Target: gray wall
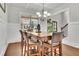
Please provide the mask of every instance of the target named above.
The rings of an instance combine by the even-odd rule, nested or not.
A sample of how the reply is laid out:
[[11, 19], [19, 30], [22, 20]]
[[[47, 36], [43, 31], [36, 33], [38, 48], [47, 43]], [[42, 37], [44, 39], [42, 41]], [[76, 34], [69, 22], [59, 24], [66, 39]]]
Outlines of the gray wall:
[[[3, 12], [1, 8], [0, 9], [0, 55], [3, 55], [5, 52], [6, 47], [7, 49], [7, 10], [6, 8], [6, 13]], [[6, 7], [7, 7], [7, 6], [6, 5]]]

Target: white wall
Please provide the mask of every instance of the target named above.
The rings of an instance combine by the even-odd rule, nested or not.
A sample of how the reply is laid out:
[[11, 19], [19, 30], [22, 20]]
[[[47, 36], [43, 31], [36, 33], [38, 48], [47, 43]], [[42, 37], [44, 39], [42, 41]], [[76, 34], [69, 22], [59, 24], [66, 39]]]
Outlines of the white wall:
[[63, 43], [71, 46], [79, 48], [79, 43], [78, 45], [79, 41], [79, 36], [78, 38], [79, 30], [79, 4], [65, 4], [61, 6], [60, 7], [53, 10], [53, 14], [56, 14], [62, 10], [69, 8], [70, 12], [69, 15], [70, 13], [70, 18], [68, 28], [68, 37], [67, 37], [63, 39]]
[[61, 14], [56, 14], [58, 15], [53, 16], [54, 20], [57, 21], [57, 31], [60, 32], [61, 32]]
[[70, 45], [74, 47], [79, 48], [79, 22], [72, 22], [71, 24], [70, 22], [69, 29], [69, 34], [68, 32], [69, 36], [63, 40], [63, 43], [66, 44]]
[[70, 21], [73, 22], [79, 22], [79, 3], [73, 3], [75, 4], [70, 4], [70, 9], [71, 7], [70, 11], [71, 9], [70, 13], [71, 17], [70, 15], [71, 19]]
[[21, 8], [14, 7], [8, 6], [8, 43], [15, 42], [17, 42], [21, 40], [20, 38], [20, 34], [19, 31], [21, 27], [19, 26], [21, 26], [20, 23], [20, 14], [21, 12], [25, 12], [26, 11]]
[[47, 32], [47, 20], [45, 19], [44, 21], [40, 21], [41, 31], [42, 32]]
[[20, 31], [20, 24], [16, 23], [8, 23], [8, 43], [19, 42], [21, 41], [20, 36], [19, 29]]
[[[3, 12], [1, 8], [0, 9], [0, 55], [4, 55], [5, 51], [5, 50], [7, 47], [7, 9], [5, 14], [4, 12]], [[6, 7], [7, 7], [7, 6], [6, 5]]]

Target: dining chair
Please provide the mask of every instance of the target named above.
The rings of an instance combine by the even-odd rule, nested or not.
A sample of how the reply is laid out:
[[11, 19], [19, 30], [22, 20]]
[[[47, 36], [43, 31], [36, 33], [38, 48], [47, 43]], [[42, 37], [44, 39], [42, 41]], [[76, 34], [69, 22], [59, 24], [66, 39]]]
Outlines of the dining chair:
[[24, 56], [25, 55], [26, 45], [26, 39], [27, 39], [24, 31], [20, 30], [19, 31], [21, 35], [21, 55]]
[[[25, 32], [26, 37], [27, 37], [26, 41], [27, 45], [26, 43], [27, 51], [27, 56], [40, 56], [39, 49], [38, 51], [39, 47], [39, 41], [37, 39], [39, 39], [37, 37], [32, 35], [29, 33]], [[37, 41], [38, 42], [34, 42], [30, 40], [33, 39], [34, 39], [37, 40]], [[34, 37], [35, 38], [33, 38], [33, 37]]]
[[[25, 31], [19, 30], [21, 35], [21, 55], [24, 56], [27, 54], [27, 56], [38, 56], [42, 55], [38, 52], [39, 50], [38, 51], [39, 47], [38, 49], [39, 44], [38, 44], [39, 41], [36, 42], [38, 43], [31, 42], [30, 41], [31, 38], [32, 40], [31, 36], [33, 36], [29, 34]], [[36, 37], [35, 39], [37, 39]]]
[[29, 55], [29, 49], [30, 51], [29, 46], [30, 46], [29, 41], [30, 37], [27, 33], [26, 31], [19, 30], [21, 34], [21, 55], [24, 56], [27, 54], [28, 57]]
[[31, 38], [32, 39], [37, 41], [33, 42], [35, 41], [31, 41], [29, 48], [30, 47], [29, 49], [31, 50], [30, 54], [32, 55], [30, 56], [40, 56], [41, 55], [39, 51], [40, 47], [40, 43], [38, 39], [39, 38], [32, 35]]
[[44, 44], [44, 50], [47, 55], [56, 56], [62, 56], [62, 32], [53, 32], [52, 37], [52, 39], [47, 42], [42, 43]]

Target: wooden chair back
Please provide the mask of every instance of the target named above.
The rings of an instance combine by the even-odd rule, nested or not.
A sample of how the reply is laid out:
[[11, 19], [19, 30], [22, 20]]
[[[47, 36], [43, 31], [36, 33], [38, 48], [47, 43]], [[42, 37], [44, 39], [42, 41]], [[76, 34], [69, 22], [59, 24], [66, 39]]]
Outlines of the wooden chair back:
[[53, 32], [52, 37], [52, 43], [57, 43], [62, 41], [62, 32]]
[[[24, 56], [25, 55], [25, 51], [24, 51], [26, 48], [26, 40], [27, 42], [26, 38], [27, 40], [26, 33], [24, 31], [20, 30], [19, 29], [21, 36], [21, 55]], [[24, 49], [24, 47], [25, 47], [25, 48]]]
[[[60, 46], [58, 47], [59, 51], [59, 56], [63, 55], [62, 54], [62, 42], [61, 44], [62, 40], [62, 35], [63, 37], [62, 32], [54, 32], [52, 36], [52, 40], [50, 41], [52, 41], [51, 45], [53, 45], [53, 48], [51, 46], [51, 50], [52, 49], [54, 48], [55, 45], [55, 47]], [[56, 49], [55, 48], [54, 50], [54, 57], [57, 53]], [[54, 44], [55, 43], [57, 44]], [[52, 50], [51, 51], [53, 52]], [[51, 52], [51, 54], [52, 54], [52, 53]]]

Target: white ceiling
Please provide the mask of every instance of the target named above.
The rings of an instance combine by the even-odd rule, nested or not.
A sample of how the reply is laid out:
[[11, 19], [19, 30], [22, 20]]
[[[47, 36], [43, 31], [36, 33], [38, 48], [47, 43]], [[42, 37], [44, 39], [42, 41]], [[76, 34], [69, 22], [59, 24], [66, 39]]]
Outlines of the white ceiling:
[[[27, 10], [28, 13], [36, 14], [34, 13], [38, 12], [42, 11], [43, 7], [43, 3], [9, 3], [8, 5], [12, 7], [19, 7]], [[51, 13], [53, 10], [54, 9], [58, 7], [64, 3], [44, 3], [44, 10], [45, 10]]]

